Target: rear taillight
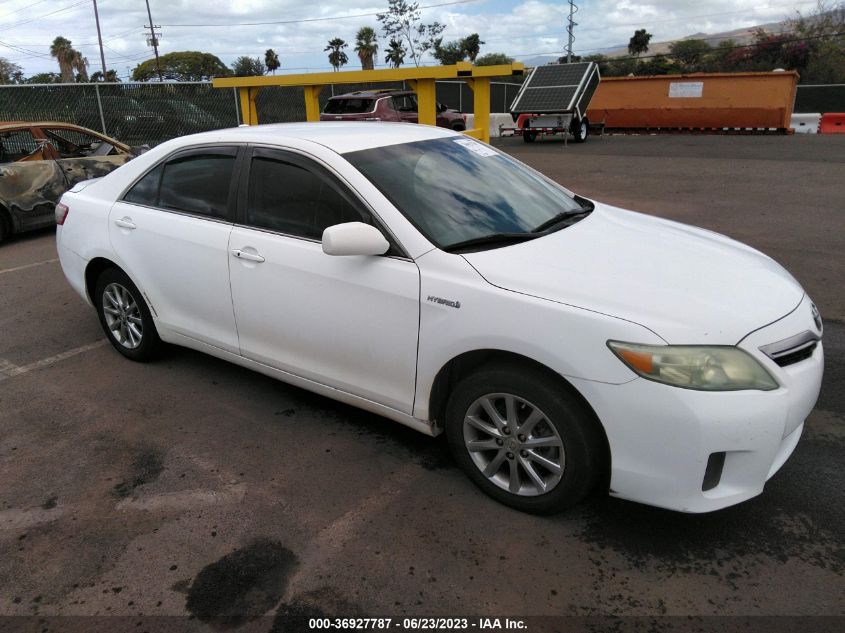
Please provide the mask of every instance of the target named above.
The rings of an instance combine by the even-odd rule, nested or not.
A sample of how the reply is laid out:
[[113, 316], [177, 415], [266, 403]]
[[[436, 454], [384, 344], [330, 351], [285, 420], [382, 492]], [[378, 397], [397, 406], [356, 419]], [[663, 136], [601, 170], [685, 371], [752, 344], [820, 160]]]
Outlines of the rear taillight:
[[62, 203], [57, 203], [55, 209], [55, 220], [57, 225], [63, 225], [68, 215], [69, 211], [69, 207]]

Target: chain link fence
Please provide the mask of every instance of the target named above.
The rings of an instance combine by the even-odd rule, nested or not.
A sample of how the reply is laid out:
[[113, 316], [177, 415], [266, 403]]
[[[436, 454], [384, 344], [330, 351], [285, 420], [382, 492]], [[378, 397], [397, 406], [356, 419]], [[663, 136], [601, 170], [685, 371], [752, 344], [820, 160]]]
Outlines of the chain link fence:
[[[123, 83], [16, 85], [0, 85], [0, 121], [57, 121], [73, 123], [104, 133], [130, 145], [156, 145], [169, 139], [192, 133], [237, 126], [240, 122], [239, 102], [236, 89], [214, 89], [209, 82], [193, 83]], [[256, 103], [260, 123], [305, 121], [305, 110], [302, 87], [266, 87], [259, 92]], [[463, 112], [473, 112], [473, 94], [463, 81], [441, 81], [436, 84], [437, 99], [443, 104]], [[493, 82], [491, 86], [491, 112], [505, 112], [518, 91], [520, 84]], [[408, 89], [403, 82], [368, 84], [343, 84], [326, 86], [320, 96], [321, 108], [331, 96], [354, 91], [378, 88]]]

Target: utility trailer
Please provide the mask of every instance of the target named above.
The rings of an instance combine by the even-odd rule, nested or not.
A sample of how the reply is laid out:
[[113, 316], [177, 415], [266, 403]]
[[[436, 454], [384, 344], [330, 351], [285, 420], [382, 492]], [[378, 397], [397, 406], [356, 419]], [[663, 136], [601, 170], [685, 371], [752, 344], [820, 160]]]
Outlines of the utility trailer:
[[500, 129], [502, 134], [509, 132], [513, 135], [521, 135], [526, 143], [534, 142], [539, 135], [550, 135], [563, 134], [566, 139], [570, 134], [576, 142], [584, 142], [589, 134], [590, 126], [586, 113], [590, 102], [600, 82], [599, 67], [594, 61], [569, 64], [552, 64], [536, 67], [526, 79], [510, 108], [511, 115], [516, 117], [516, 127]]

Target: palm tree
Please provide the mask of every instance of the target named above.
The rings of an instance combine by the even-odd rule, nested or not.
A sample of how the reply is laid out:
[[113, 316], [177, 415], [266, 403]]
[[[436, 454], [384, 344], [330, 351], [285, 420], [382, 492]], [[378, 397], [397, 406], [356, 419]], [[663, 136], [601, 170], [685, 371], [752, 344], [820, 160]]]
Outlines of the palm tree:
[[78, 74], [78, 81], [83, 82], [88, 82], [88, 77], [87, 68], [89, 64], [87, 58], [83, 57], [79, 51], [74, 51], [73, 59], [71, 63], [72, 67]]
[[368, 26], [364, 26], [359, 29], [356, 35], [356, 44], [354, 49], [357, 53], [361, 62], [363, 70], [374, 70], [374, 60], [378, 50], [377, 38], [374, 29]]
[[265, 65], [268, 72], [272, 72], [274, 75], [276, 70], [280, 67], [280, 62], [278, 54], [272, 49], [267, 49], [265, 53]]
[[74, 80], [74, 70], [73, 63], [77, 52], [73, 49], [71, 41], [61, 36], [57, 36], [54, 40], [50, 48], [50, 53], [57, 61], [59, 65], [61, 78], [62, 83], [72, 83]]
[[395, 39], [391, 39], [387, 50], [386, 51], [385, 62], [389, 64], [393, 68], [399, 68], [404, 62], [406, 51], [400, 42]]
[[344, 65], [348, 62], [348, 58], [345, 52], [342, 50], [348, 46], [344, 40], [340, 38], [334, 38], [328, 42], [328, 46], [323, 51], [330, 51], [328, 57], [330, 63], [333, 67], [334, 71], [338, 71], [340, 67]]

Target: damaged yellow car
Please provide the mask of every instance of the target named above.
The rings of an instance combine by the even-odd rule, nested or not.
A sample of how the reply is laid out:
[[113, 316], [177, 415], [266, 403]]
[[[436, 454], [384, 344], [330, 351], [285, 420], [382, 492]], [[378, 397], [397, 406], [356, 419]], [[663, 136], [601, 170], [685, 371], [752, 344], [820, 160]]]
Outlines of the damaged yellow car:
[[133, 158], [140, 151], [94, 131], [77, 125], [58, 122], [0, 122], [0, 243], [13, 234], [54, 225], [54, 207], [61, 195], [80, 181], [104, 176]]

